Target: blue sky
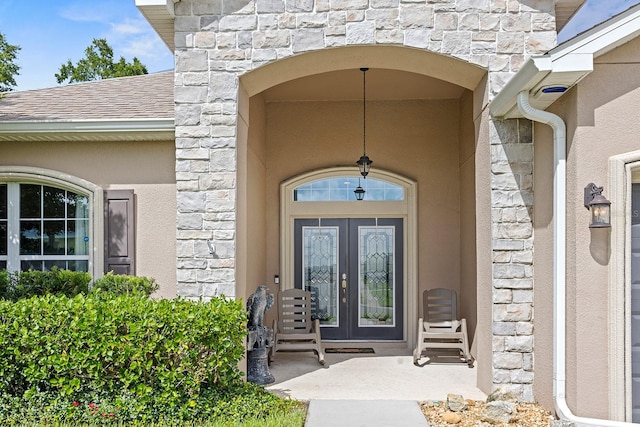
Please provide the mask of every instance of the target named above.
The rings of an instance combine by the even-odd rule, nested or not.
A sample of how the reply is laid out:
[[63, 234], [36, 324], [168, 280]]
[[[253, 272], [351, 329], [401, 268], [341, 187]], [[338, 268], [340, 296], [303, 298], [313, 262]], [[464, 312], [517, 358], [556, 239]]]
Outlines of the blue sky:
[[[171, 53], [137, 9], [134, 0], [0, 0], [0, 31], [9, 43], [21, 46], [17, 63], [22, 67], [16, 79], [18, 91], [57, 86], [54, 74], [70, 58], [74, 63], [84, 57], [84, 51], [91, 43], [94, 38], [106, 38], [113, 49], [116, 60], [122, 55], [129, 61], [135, 56], [147, 66], [149, 73], [173, 69], [173, 57]], [[632, 6], [640, 0], [587, 0], [582, 9], [559, 35], [559, 41], [563, 41]]]
[[146, 66], [149, 72], [157, 72], [173, 69], [173, 57], [171, 52], [158, 36], [135, 6], [134, 0], [0, 0], [0, 31], [8, 42], [21, 47], [17, 60], [21, 72], [16, 78], [17, 90], [25, 90], [58, 86], [54, 76], [59, 70], [61, 65], [69, 59], [74, 63], [85, 56], [84, 52], [94, 38], [105, 38], [114, 51], [114, 57], [117, 61], [122, 55], [129, 61], [135, 56]]

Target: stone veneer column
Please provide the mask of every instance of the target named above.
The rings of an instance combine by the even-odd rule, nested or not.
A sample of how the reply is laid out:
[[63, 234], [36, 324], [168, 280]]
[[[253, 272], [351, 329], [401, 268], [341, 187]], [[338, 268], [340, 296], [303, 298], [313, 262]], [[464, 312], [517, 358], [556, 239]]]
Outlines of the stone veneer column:
[[[299, 53], [348, 45], [397, 45], [427, 50], [455, 57], [486, 68], [489, 73], [489, 98], [493, 97], [520, 67], [527, 56], [548, 51], [556, 42], [554, 0], [523, 2], [519, 0], [182, 0], [175, 4], [175, 33], [176, 173], [178, 196], [177, 229], [177, 271], [179, 295], [190, 297], [235, 296], [236, 118], [240, 75], [264, 64]], [[493, 385], [510, 384], [523, 400], [532, 400], [533, 354], [532, 323], [532, 237], [530, 220], [532, 159], [531, 130], [526, 121], [493, 123], [491, 132], [493, 251], [493, 321]], [[215, 244], [216, 254], [210, 257], [207, 242]]]
[[533, 401], [533, 357], [534, 347], [533, 324], [533, 226], [532, 219], [533, 187], [533, 143], [531, 121], [522, 120], [492, 121], [490, 128], [491, 154], [491, 192], [492, 218], [493, 300], [492, 323], [493, 380], [494, 386], [507, 385], [522, 401]]

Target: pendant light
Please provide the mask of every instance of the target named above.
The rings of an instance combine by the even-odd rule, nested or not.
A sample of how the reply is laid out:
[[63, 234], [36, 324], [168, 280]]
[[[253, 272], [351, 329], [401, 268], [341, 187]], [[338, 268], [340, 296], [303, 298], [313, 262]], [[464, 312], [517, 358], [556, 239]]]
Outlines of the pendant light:
[[[369, 172], [372, 161], [366, 154], [366, 72], [369, 68], [360, 68], [363, 74], [363, 154], [357, 162], [361, 176], [365, 179]], [[362, 195], [364, 197], [364, 189]]]
[[361, 201], [364, 199], [365, 191], [361, 186], [360, 184], [360, 180], [359, 178], [358, 186], [354, 191], [355, 196], [357, 201]]

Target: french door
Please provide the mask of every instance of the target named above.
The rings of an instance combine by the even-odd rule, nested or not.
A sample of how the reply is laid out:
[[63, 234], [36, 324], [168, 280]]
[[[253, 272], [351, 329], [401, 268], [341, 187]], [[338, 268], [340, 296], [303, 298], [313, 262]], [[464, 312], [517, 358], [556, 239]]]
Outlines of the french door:
[[320, 319], [322, 338], [330, 340], [403, 340], [403, 220], [399, 218], [322, 218], [318, 219], [296, 219], [294, 223], [295, 287], [311, 291], [313, 303], [313, 316]]

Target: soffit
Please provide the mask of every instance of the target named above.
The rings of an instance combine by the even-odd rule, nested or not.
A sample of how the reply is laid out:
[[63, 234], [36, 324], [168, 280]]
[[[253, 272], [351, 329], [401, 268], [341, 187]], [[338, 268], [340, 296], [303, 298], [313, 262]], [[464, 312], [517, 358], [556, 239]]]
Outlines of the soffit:
[[[358, 69], [348, 69], [317, 74], [296, 79], [275, 86], [266, 90], [262, 94], [266, 102], [297, 101], [324, 101], [361, 100], [363, 96], [363, 73]], [[418, 74], [394, 70], [374, 68], [366, 71], [366, 100], [423, 99], [452, 99], [459, 98], [465, 90], [463, 87], [434, 78]]]
[[559, 32], [573, 16], [577, 11], [585, 2], [585, 0], [556, 0], [555, 10], [556, 14], [556, 24], [557, 32]]
[[525, 90], [531, 94], [530, 104], [535, 108], [544, 110], [559, 98], [563, 92], [544, 93], [543, 89], [553, 87], [562, 87], [568, 89], [575, 85], [593, 70], [594, 59], [640, 36], [640, 4], [629, 9], [590, 29], [559, 45], [544, 55], [531, 57], [496, 96], [490, 104], [491, 113], [494, 117], [505, 118], [512, 118], [523, 117], [517, 107], [517, 97], [518, 93]]
[[175, 48], [174, 36], [175, 32], [174, 27], [174, 22], [175, 18], [173, 5], [181, 0], [135, 0], [136, 6], [171, 51], [174, 52]]

